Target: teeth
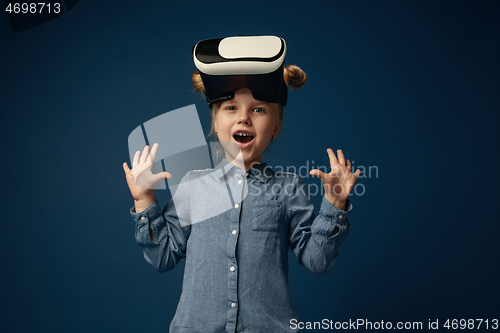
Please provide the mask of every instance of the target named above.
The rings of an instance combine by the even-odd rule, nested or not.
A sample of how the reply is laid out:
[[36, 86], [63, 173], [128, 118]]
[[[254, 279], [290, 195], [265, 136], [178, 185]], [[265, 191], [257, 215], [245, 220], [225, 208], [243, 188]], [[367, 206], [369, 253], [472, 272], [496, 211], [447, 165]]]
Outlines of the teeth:
[[250, 134], [242, 133], [236, 133], [235, 135], [246, 137], [244, 136], [252, 136]]

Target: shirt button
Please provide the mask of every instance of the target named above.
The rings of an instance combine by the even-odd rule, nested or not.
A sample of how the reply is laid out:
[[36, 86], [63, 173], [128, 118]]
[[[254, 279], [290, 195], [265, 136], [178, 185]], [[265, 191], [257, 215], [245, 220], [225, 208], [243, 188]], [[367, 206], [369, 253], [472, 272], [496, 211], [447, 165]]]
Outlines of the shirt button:
[[235, 230], [233, 230], [232, 233], [234, 235], [238, 232]]
[[231, 307], [234, 308], [236, 307], [236, 303], [231, 303]]
[[343, 215], [339, 215], [338, 218], [341, 219], [343, 218]]
[[238, 184], [241, 184], [242, 182], [242, 180], [240, 180], [239, 179]]
[[239, 204], [237, 204], [236, 203], [235, 208], [238, 208], [239, 206]]
[[232, 273], [235, 269], [235, 267], [233, 266], [232, 267], [231, 265], [230, 270]]
[[143, 221], [147, 220], [146, 219], [146, 217], [142, 216], [141, 219]]

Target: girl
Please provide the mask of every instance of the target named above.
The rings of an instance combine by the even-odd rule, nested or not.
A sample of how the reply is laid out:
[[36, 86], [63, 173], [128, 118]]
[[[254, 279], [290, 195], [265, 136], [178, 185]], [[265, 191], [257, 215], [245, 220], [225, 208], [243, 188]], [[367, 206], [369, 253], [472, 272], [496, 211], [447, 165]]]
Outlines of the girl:
[[[304, 183], [294, 173], [274, 172], [261, 160], [263, 152], [279, 133], [286, 99], [287, 88], [297, 89], [306, 82], [306, 74], [296, 66], [283, 67], [285, 45], [283, 40], [268, 36], [237, 38], [238, 48], [236, 54], [226, 39], [212, 40], [206, 44], [198, 43], [193, 54], [198, 70], [191, 76], [196, 90], [205, 94], [212, 109], [212, 129], [224, 149], [224, 158], [214, 169], [191, 171], [184, 177], [173, 198], [162, 211], [155, 198], [154, 183], [172, 176], [167, 172], [151, 174], [158, 143], [135, 154], [131, 169], [124, 163], [127, 182], [135, 202], [130, 214], [136, 223], [136, 240], [143, 249], [146, 260], [161, 272], [173, 269], [182, 258], [186, 259], [181, 298], [170, 327], [171, 333], [259, 332], [266, 333], [297, 332], [296, 325], [297, 316], [291, 303], [288, 284], [288, 247], [293, 251], [299, 262], [315, 273], [323, 274], [333, 266], [338, 254], [338, 249], [348, 233], [348, 217], [353, 207], [347, 198], [361, 172], [352, 173], [350, 160], [346, 160], [342, 151], [327, 150], [330, 160], [331, 172], [327, 174], [314, 169], [309, 173], [323, 180], [325, 192], [317, 218], [304, 190]], [[279, 80], [269, 77], [269, 70], [249, 69], [254, 64], [244, 64], [236, 70], [231, 63], [226, 73], [224, 61], [255, 62], [257, 50], [260, 58], [278, 59]], [[225, 53], [217, 73], [203, 63], [203, 50], [210, 54], [213, 62], [215, 49], [220, 53]], [[136, 180], [140, 174], [143, 183], [138, 187]], [[267, 53], [272, 42], [274, 48], [271, 53]]]

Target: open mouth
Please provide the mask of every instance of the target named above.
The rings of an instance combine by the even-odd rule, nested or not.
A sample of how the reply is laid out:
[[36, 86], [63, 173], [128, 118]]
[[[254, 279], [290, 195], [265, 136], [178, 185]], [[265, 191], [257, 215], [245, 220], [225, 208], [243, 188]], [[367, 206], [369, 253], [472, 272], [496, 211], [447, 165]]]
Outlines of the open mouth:
[[243, 144], [250, 143], [254, 138], [254, 136], [249, 133], [242, 132], [238, 132], [234, 134], [233, 137], [236, 142], [243, 143]]

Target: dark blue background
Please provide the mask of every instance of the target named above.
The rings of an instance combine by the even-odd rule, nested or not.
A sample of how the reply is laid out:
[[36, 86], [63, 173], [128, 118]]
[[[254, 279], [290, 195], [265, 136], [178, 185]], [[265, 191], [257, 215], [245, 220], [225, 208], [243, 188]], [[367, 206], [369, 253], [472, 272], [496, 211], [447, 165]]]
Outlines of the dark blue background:
[[[195, 69], [190, 56], [191, 46], [201, 39], [235, 35], [276, 35], [284, 38], [288, 46], [287, 64], [298, 64], [309, 74], [309, 81], [300, 91], [291, 91], [279, 139], [273, 142], [265, 159], [269, 164], [299, 167], [314, 159], [315, 165], [328, 165], [325, 148], [342, 149], [356, 166], [377, 166], [379, 176], [359, 179], [366, 193], [352, 197], [351, 229], [334, 270], [322, 276], [311, 274], [291, 256], [290, 279], [293, 301], [302, 321], [365, 319], [373, 321], [423, 321], [452, 318], [499, 318], [499, 250], [498, 185], [499, 108], [500, 10], [497, 1], [392, 1], [257, 1], [237, 3], [233, 1], [175, 2], [169, 1], [81, 1], [73, 10], [51, 22], [13, 34], [5, 13], [0, 16], [1, 204], [3, 214], [1, 237], [0, 332], [165, 332], [175, 311], [181, 289], [182, 267], [160, 275], [146, 263], [134, 239], [134, 226], [128, 212], [133, 203], [126, 184], [121, 164], [128, 159], [127, 135], [137, 126], [158, 115], [196, 102], [204, 129], [208, 134], [210, 118], [207, 105], [191, 87], [191, 73]], [[167, 201], [166, 193], [158, 194], [162, 205]], [[307, 184], [320, 184], [317, 180], [305, 178]], [[312, 198], [317, 208], [320, 196]]]

